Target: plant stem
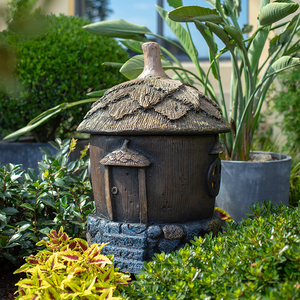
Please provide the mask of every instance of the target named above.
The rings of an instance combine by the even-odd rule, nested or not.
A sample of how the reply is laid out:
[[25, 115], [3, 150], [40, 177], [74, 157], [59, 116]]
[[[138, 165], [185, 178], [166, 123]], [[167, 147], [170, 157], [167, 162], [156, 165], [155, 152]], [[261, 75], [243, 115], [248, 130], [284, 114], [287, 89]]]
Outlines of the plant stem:
[[37, 224], [37, 218], [36, 214], [37, 206], [38, 193], [38, 189], [37, 189], [35, 194], [35, 198], [34, 213], [34, 226], [35, 234], [38, 240], [39, 240], [39, 236], [36, 224]]

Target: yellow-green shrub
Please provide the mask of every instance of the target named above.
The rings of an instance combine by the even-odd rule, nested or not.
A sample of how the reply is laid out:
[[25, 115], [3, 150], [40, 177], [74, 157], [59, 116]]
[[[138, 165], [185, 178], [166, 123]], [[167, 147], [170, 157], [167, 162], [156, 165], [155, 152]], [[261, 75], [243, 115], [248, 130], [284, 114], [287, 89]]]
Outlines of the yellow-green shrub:
[[34, 256], [32, 255], [26, 258], [26, 263], [14, 273], [18, 273], [27, 272], [27, 278], [21, 280], [16, 284], [19, 288], [17, 292], [18, 296], [15, 298], [20, 300], [31, 299], [40, 300], [56, 299], [123, 299], [117, 296], [124, 285], [128, 285], [129, 276], [118, 272], [114, 268], [111, 258], [100, 254], [101, 250], [105, 245], [94, 244], [89, 247], [86, 241], [78, 238], [72, 239], [61, 228], [58, 233], [53, 230], [48, 235], [50, 241], [41, 241], [36, 244], [39, 246], [45, 245], [47, 247]]

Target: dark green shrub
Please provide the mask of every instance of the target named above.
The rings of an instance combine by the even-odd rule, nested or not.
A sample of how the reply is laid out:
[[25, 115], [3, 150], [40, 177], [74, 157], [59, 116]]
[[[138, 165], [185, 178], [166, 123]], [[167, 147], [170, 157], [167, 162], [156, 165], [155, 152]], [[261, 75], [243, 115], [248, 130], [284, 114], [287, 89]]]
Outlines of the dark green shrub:
[[46, 249], [39, 251], [37, 255], [32, 255], [26, 258], [26, 263], [14, 273], [26, 272], [27, 278], [21, 280], [15, 285], [19, 286], [17, 299], [23, 300], [28, 299], [97, 299], [120, 300], [123, 298], [116, 297], [130, 279], [129, 275], [116, 272], [110, 256], [106, 257], [100, 253], [105, 244], [100, 245], [94, 244], [89, 247], [86, 241], [81, 239], [70, 239], [66, 233], [61, 228], [58, 233], [53, 230], [48, 234], [49, 242], [39, 241], [38, 245], [46, 245]]
[[[128, 57], [125, 51], [114, 39], [94, 36], [81, 28], [90, 21], [77, 17], [73, 17], [49, 15], [45, 17], [46, 27], [42, 33], [27, 35], [18, 31], [4, 31], [0, 33], [0, 48], [10, 47], [14, 50], [16, 57], [15, 76], [19, 81], [19, 89], [10, 89], [0, 94], [0, 135], [3, 136], [27, 125], [28, 122], [44, 111], [64, 102], [73, 102], [81, 99], [85, 99], [88, 92], [108, 88], [117, 84], [125, 79], [117, 69], [101, 65], [105, 61], [125, 61]], [[74, 131], [90, 107], [90, 103], [79, 107], [77, 106], [61, 113], [54, 119], [35, 129], [32, 133], [37, 141], [43, 141], [54, 140], [54, 137], [66, 137], [68, 133]], [[0, 78], [0, 81], [5, 82], [5, 78]]]
[[[88, 176], [88, 158], [86, 154], [87, 149], [82, 151], [82, 155], [77, 161], [68, 161], [70, 153], [74, 150], [76, 144], [76, 140], [66, 140], [63, 142], [57, 138], [57, 143], [51, 143], [58, 151], [54, 157], [47, 148], [41, 148], [45, 153], [43, 160], [39, 164], [39, 174], [33, 169], [29, 168], [27, 173], [22, 175], [23, 171], [20, 169], [20, 165], [15, 165], [9, 164], [0, 168], [0, 260], [4, 258], [9, 260], [16, 264], [19, 263], [19, 259], [36, 251], [35, 244], [40, 240], [44, 239], [51, 229], [57, 230], [62, 226], [67, 234], [74, 237], [84, 237], [87, 215], [94, 210], [94, 202], [89, 200], [89, 195], [92, 191]], [[22, 177], [23, 181], [18, 180]]]
[[194, 299], [282, 299], [300, 299], [300, 210], [281, 206], [277, 208], [272, 207], [270, 202], [261, 207], [257, 204], [253, 206], [254, 217], [245, 220], [240, 224], [228, 223], [226, 232], [215, 237], [208, 235], [203, 239], [199, 238], [194, 241], [192, 246], [187, 245], [176, 253], [156, 255], [153, 261], [145, 265], [145, 270], [138, 274], [136, 282], [126, 290], [128, 299]]

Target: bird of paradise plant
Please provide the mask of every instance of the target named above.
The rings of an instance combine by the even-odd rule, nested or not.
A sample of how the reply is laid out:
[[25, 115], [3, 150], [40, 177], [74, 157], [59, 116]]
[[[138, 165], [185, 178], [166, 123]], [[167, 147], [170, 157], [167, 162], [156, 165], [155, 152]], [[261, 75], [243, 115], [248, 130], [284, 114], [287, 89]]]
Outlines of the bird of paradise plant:
[[[182, 0], [168, 0], [169, 5], [173, 7], [172, 11], [168, 12], [161, 7], [156, 6], [157, 11], [179, 40], [179, 45], [164, 37], [153, 33], [147, 27], [132, 24], [123, 20], [103, 21], [85, 26], [86, 30], [98, 35], [119, 38], [121, 43], [130, 49], [140, 54], [133, 57], [124, 64], [113, 62], [107, 62], [106, 65], [120, 67], [120, 72], [130, 79], [136, 78], [143, 71], [142, 43], [149, 41], [146, 35], [159, 38], [173, 44], [189, 57], [196, 67], [196, 74], [184, 68], [178, 59], [169, 51], [161, 46], [161, 52], [172, 61], [168, 61], [162, 56], [162, 65], [165, 70], [174, 70], [176, 78], [192, 84], [196, 82], [201, 84], [205, 94], [207, 94], [221, 106], [224, 117], [230, 122], [232, 129], [230, 133], [223, 134], [222, 138], [226, 151], [226, 159], [237, 160], [248, 160], [254, 134], [258, 126], [261, 109], [269, 88], [279, 72], [299, 64], [300, 59], [293, 56], [300, 49], [299, 40], [293, 41], [300, 28], [299, 24], [300, 20], [299, 13], [288, 21], [280, 21], [297, 10], [300, 5], [291, 0], [276, 0], [270, 4], [270, 0], [261, 0], [258, 18], [258, 27], [246, 40], [243, 35], [251, 31], [250, 26], [240, 27], [238, 20], [241, 9], [241, 0], [233, 0], [206, 0], [213, 8], [209, 8], [198, 6], [183, 6]], [[189, 27], [192, 22], [204, 38], [209, 49], [210, 67], [206, 73], [199, 62], [197, 51]], [[232, 67], [229, 110], [226, 106], [220, 70], [221, 66], [220, 59], [226, 52], [230, 53]], [[267, 42], [271, 32], [275, 35], [269, 43], [268, 57], [264, 59], [261, 54]], [[218, 83], [218, 93], [214, 88], [208, 76], [211, 72]], [[215, 41], [215, 36], [221, 39], [225, 47], [219, 50]], [[282, 29], [280, 33], [276, 33], [278, 29]], [[35, 121], [29, 126], [35, 126]], [[43, 116], [45, 122], [46, 112]]]

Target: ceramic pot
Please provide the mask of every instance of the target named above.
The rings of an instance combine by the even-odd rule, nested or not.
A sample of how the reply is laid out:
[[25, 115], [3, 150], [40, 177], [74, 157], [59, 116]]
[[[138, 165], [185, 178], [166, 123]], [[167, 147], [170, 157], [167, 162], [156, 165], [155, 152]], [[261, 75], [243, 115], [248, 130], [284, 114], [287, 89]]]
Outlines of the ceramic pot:
[[257, 201], [262, 203], [269, 200], [278, 205], [281, 201], [284, 205], [288, 205], [289, 201], [289, 186], [291, 166], [291, 156], [275, 153], [254, 151], [253, 154], [263, 156], [261, 155], [271, 156], [273, 160], [267, 161], [221, 161], [221, 181], [219, 194], [216, 198], [216, 206], [221, 208], [228, 212], [235, 221], [239, 221], [248, 216], [244, 212], [250, 212], [249, 208], [247, 208]]

